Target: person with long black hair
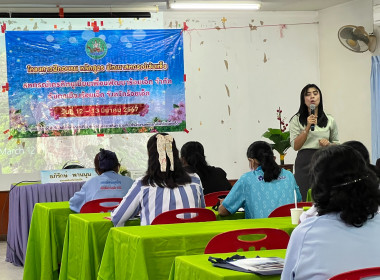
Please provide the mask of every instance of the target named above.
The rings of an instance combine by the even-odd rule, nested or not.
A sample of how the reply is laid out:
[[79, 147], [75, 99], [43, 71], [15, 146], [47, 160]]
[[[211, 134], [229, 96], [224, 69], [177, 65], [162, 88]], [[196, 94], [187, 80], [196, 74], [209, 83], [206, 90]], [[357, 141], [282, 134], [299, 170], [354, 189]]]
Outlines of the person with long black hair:
[[202, 185], [198, 174], [190, 174], [186, 172], [181, 163], [175, 141], [172, 136], [166, 133], [158, 133], [149, 138], [147, 145], [148, 155], [148, 167], [145, 176], [136, 179], [130, 190], [125, 196], [119, 206], [111, 213], [112, 221], [115, 226], [123, 226], [126, 221], [140, 213], [141, 225], [150, 225], [156, 216], [168, 210], [188, 208], [205, 208], [205, 204]]
[[296, 227], [292, 233], [287, 249], [284, 269], [281, 276], [281, 280], [292, 280], [329, 279], [333, 276], [344, 272], [369, 267], [379, 266], [380, 252], [380, 243], [378, 239], [380, 228], [380, 217], [379, 213], [380, 201], [379, 179], [365, 161], [358, 151], [347, 145], [333, 145], [319, 150], [314, 154], [311, 166], [311, 192], [318, 215], [308, 218]]
[[295, 151], [298, 151], [295, 163], [295, 177], [301, 193], [303, 201], [306, 201], [307, 193], [310, 186], [309, 174], [312, 155], [319, 149], [326, 146], [339, 143], [338, 129], [334, 118], [330, 115], [324, 112], [322, 96], [321, 90], [314, 84], [307, 84], [302, 90], [300, 96], [300, 106], [298, 112], [290, 119], [290, 142]]
[[[354, 149], [359, 152], [365, 161], [368, 167], [380, 178], [380, 171], [373, 165], [370, 162], [369, 152], [368, 151], [364, 144], [359, 141], [353, 140], [349, 141], [347, 141], [343, 143], [342, 144], [350, 147]], [[314, 204], [311, 208], [301, 214], [300, 219], [301, 222], [310, 217], [317, 216], [317, 210]]]
[[206, 158], [204, 154], [204, 150], [203, 146], [200, 142], [194, 141], [189, 141], [182, 146], [180, 153], [182, 162], [185, 168], [189, 172], [198, 174], [201, 180], [203, 188], [203, 193], [206, 194], [219, 191], [225, 191], [231, 189], [231, 185], [226, 176], [226, 172], [221, 168], [208, 165]]
[[301, 195], [293, 174], [289, 171], [279, 167], [275, 160], [272, 148], [269, 144], [263, 141], [256, 141], [250, 145], [247, 151], [247, 156], [251, 171], [243, 174], [235, 184], [230, 192], [222, 202], [218, 209], [219, 214], [222, 216], [233, 214], [240, 208], [244, 208], [245, 212], [245, 218], [249, 219], [254, 218], [267, 218], [270, 213], [276, 208], [285, 204], [294, 203], [295, 198], [294, 195], [296, 192], [297, 201], [301, 201]]

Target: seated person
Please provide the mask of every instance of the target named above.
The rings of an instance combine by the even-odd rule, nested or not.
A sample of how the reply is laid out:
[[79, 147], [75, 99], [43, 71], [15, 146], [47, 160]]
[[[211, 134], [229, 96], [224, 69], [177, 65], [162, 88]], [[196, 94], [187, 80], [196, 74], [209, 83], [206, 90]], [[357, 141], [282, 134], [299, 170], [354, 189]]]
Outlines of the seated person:
[[[358, 141], [353, 140], [351, 141], [347, 141], [342, 144], [346, 145], [351, 147], [360, 153], [368, 166], [371, 170], [375, 172], [378, 177], [380, 178], [380, 170], [378, 170], [375, 166], [370, 163], [370, 160], [369, 153], [366, 147], [362, 143]], [[300, 222], [302, 222], [307, 218], [317, 215], [317, 211], [314, 205], [311, 208], [301, 214], [300, 218]]]
[[148, 168], [145, 176], [137, 179], [118, 207], [113, 210], [111, 214], [112, 220], [115, 226], [123, 226], [126, 221], [140, 213], [141, 225], [150, 225], [154, 218], [163, 212], [174, 209], [193, 208], [205, 208], [205, 204], [202, 185], [198, 174], [188, 174], [184, 169], [179, 158], [179, 153], [174, 140], [171, 136], [166, 133], [158, 133], [149, 138], [147, 145], [148, 155]]
[[295, 191], [297, 197], [297, 201], [301, 201], [301, 195], [293, 175], [290, 171], [280, 168], [275, 161], [272, 149], [270, 145], [263, 141], [257, 141], [249, 146], [247, 153], [249, 164], [251, 171], [242, 175], [238, 181], [234, 185], [230, 192], [219, 207], [218, 211], [221, 216], [224, 216], [235, 213], [241, 207], [245, 209], [245, 218], [251, 219], [254, 218], [267, 218], [270, 213], [275, 209], [280, 206], [294, 202]]
[[100, 149], [100, 152], [95, 156], [94, 163], [96, 172], [99, 176], [90, 179], [82, 186], [81, 190], [75, 193], [73, 197], [69, 201], [70, 209], [79, 213], [81, 208], [86, 202], [97, 199], [106, 198], [123, 197], [128, 191], [134, 182], [131, 178], [118, 174], [120, 166], [120, 164], [115, 153], [108, 150]]
[[364, 145], [364, 144], [358, 141], [353, 140], [351, 141], [347, 141], [342, 144], [345, 145], [349, 146], [353, 148], [360, 153], [363, 157], [366, 163], [372, 171], [374, 171], [380, 179], [380, 172], [376, 167], [376, 166], [371, 164], [368, 150]]
[[379, 266], [380, 252], [380, 244], [378, 240], [380, 229], [380, 217], [378, 213], [380, 202], [379, 180], [375, 173], [371, 170], [359, 152], [346, 145], [332, 145], [316, 152], [313, 157], [311, 165], [311, 183], [312, 195], [318, 215], [307, 219], [295, 228], [291, 235], [287, 250], [284, 269], [281, 278], [283, 280], [297, 279], [301, 280], [328, 279], [333, 276], [344, 272], [363, 268]]
[[226, 177], [226, 173], [223, 169], [216, 167], [208, 165], [205, 158], [203, 145], [200, 143], [195, 141], [191, 141], [184, 144], [181, 149], [180, 153], [182, 162], [186, 170], [191, 173], [197, 173], [201, 180], [203, 188], [203, 193], [206, 194], [219, 191], [225, 191], [231, 189], [231, 185]]

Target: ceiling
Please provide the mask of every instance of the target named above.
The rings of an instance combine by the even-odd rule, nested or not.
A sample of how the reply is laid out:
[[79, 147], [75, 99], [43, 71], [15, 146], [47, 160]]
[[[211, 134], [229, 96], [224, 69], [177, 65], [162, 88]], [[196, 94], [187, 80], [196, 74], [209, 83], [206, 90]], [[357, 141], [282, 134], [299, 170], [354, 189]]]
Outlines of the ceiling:
[[[135, 8], [137, 7], [142, 8], [146, 7], [150, 8], [156, 6], [162, 11], [167, 9], [166, 0], [160, 1], [142, 0], [136, 1], [138, 0], [0, 0], [0, 9], [8, 8], [13, 10], [17, 8], [26, 8], [28, 7], [32, 8], [54, 7], [57, 5], [64, 7], [74, 6], [76, 7], [80, 6], [93, 7], [99, 6], [104, 8], [114, 6], [126, 8], [131, 7]], [[261, 11], [316, 11], [334, 6], [340, 4], [352, 1], [353, 0], [262, 0], [256, 2], [262, 2]], [[234, 2], [233, 0], [223, 2]], [[217, 0], [210, 0], [215, 2]]]

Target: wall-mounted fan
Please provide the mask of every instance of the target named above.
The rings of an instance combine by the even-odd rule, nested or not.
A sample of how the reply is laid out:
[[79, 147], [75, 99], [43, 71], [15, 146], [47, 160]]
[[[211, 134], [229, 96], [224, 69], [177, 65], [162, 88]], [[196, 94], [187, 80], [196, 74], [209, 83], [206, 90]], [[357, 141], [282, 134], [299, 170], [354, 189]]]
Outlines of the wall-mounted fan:
[[374, 52], [376, 48], [376, 37], [372, 34], [368, 34], [365, 30], [363, 26], [345, 25], [339, 29], [338, 34], [339, 41], [348, 49], [354, 52], [364, 52], [368, 50], [371, 52]]

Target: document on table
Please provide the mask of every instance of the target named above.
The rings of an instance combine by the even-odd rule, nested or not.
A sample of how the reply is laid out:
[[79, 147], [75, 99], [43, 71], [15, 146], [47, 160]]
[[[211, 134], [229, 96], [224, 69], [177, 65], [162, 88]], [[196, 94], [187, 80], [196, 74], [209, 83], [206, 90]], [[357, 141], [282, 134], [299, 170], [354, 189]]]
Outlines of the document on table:
[[261, 275], [268, 275], [281, 274], [284, 266], [284, 259], [276, 257], [270, 257], [268, 258], [252, 258], [242, 259], [234, 261], [228, 262], [231, 264], [245, 269]]

